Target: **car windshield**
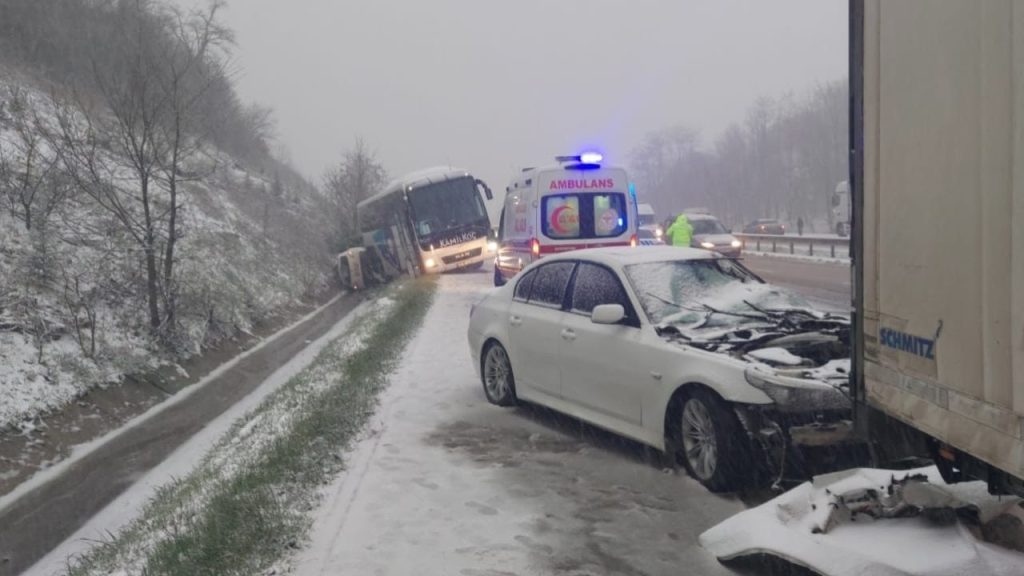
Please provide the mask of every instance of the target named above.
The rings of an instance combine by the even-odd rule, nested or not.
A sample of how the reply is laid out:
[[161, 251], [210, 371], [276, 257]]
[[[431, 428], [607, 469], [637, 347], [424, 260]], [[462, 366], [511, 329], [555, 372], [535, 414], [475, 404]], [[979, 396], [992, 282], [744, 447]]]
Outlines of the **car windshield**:
[[656, 325], [671, 324], [690, 324], [704, 321], [710, 310], [724, 312], [711, 324], [734, 323], [747, 319], [739, 314], [757, 313], [751, 304], [759, 308], [780, 309], [807, 307], [807, 302], [801, 298], [761, 281], [740, 264], [730, 259], [712, 259], [686, 260], [633, 264], [625, 267], [626, 275], [633, 287], [648, 318]]
[[417, 233], [421, 239], [426, 239], [439, 233], [473, 224], [479, 223], [487, 217], [483, 202], [473, 180], [469, 178], [461, 178], [414, 189], [407, 194], [412, 209]]
[[728, 234], [728, 232], [722, 224], [718, 220], [705, 218], [703, 219], [699, 219], [691, 220], [691, 224], [693, 229], [693, 234], [699, 235], [722, 234]]

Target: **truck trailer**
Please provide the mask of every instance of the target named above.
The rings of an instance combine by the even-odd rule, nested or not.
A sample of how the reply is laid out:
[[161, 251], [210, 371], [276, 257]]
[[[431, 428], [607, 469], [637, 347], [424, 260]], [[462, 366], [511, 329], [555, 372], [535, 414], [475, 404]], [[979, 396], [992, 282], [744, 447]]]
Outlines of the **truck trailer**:
[[853, 365], [855, 424], [885, 462], [913, 455], [932, 457], [946, 481], [987, 480], [990, 492], [1024, 494], [1024, 1], [850, 0], [851, 169], [855, 353]]

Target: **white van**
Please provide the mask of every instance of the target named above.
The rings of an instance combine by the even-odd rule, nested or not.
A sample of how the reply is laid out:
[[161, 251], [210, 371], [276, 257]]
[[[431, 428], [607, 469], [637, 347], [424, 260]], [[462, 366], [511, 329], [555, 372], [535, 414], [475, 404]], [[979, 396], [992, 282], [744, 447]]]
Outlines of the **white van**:
[[508, 185], [499, 224], [498, 253], [495, 263], [494, 284], [500, 286], [532, 262], [548, 254], [593, 247], [637, 245], [637, 203], [624, 169], [601, 165], [602, 157], [592, 152], [576, 156], [557, 157], [559, 164], [551, 167], [526, 169]]

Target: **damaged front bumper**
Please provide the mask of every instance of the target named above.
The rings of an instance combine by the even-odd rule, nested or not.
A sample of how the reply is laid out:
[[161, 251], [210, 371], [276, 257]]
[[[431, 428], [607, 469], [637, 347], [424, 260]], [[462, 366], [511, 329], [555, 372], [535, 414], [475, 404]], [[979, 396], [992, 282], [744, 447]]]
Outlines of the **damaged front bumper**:
[[[775, 402], [770, 405], [738, 404], [734, 406], [736, 414], [753, 446], [761, 450], [762, 471], [772, 478], [775, 489], [789, 481], [802, 481], [811, 475], [832, 469], [847, 463], [859, 463], [861, 442], [853, 433], [851, 400], [840, 386], [820, 381], [793, 377], [785, 374], [752, 368], [745, 373], [748, 383], [764, 392]], [[809, 459], [808, 454], [819, 448], [828, 448], [823, 458]]]

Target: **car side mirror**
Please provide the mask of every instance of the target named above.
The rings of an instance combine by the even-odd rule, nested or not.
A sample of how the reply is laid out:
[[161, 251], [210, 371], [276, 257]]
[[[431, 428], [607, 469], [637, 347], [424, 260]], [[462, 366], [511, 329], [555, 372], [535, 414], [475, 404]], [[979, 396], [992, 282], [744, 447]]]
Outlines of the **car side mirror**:
[[607, 304], [595, 306], [592, 311], [591, 316], [592, 322], [596, 324], [606, 324], [608, 325], [620, 323], [625, 317], [625, 310], [623, 306], [619, 304]]
[[488, 201], [493, 200], [493, 192], [486, 183], [479, 179], [475, 181], [478, 188], [483, 192], [485, 196]]

